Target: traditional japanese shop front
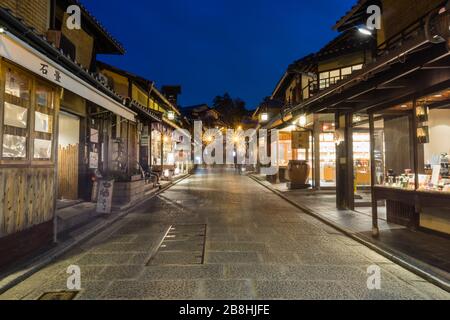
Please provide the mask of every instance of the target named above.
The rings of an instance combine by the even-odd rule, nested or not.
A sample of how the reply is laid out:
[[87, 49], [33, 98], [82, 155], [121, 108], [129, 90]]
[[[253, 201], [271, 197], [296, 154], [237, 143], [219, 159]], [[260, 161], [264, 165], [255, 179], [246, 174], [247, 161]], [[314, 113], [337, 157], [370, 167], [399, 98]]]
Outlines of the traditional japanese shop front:
[[[372, 150], [374, 165], [374, 214], [379, 210], [386, 210], [388, 221], [414, 228], [423, 228], [443, 233], [450, 234], [450, 175], [449, 170], [450, 156], [450, 89], [446, 89], [413, 100], [405, 103], [381, 110], [371, 115], [371, 133], [374, 143]], [[376, 200], [385, 200], [385, 207], [380, 205]]]
[[294, 118], [304, 114], [335, 113], [336, 173], [336, 204], [339, 209], [354, 209], [359, 206], [358, 201], [360, 197], [367, 207], [366, 212], [372, 213], [374, 234], [378, 236], [378, 217], [385, 218], [389, 221], [416, 229], [426, 229], [449, 235], [450, 231], [450, 201], [448, 164], [449, 160], [449, 120], [450, 56], [449, 11], [445, 8], [439, 8], [423, 23], [418, 23], [387, 43], [380, 45], [376, 59], [360, 70], [290, 110]]
[[[60, 119], [59, 113], [63, 90], [68, 90], [106, 111], [120, 115], [134, 121], [134, 114], [113, 99], [101, 92], [54, 61], [36, 50], [27, 43], [6, 31], [0, 34], [0, 103], [2, 112], [0, 114], [0, 226], [0, 267], [15, 261], [19, 258], [52, 243], [54, 239], [54, 222], [58, 180], [57, 169], [59, 120], [69, 116], [66, 112]], [[61, 140], [68, 145], [74, 142]]]

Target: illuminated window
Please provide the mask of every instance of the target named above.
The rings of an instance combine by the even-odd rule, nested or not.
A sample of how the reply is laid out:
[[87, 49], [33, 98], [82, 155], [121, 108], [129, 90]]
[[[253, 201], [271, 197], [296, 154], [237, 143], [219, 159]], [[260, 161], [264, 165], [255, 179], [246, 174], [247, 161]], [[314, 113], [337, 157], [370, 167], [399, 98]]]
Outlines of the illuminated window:
[[343, 80], [350, 76], [354, 71], [361, 70], [363, 67], [362, 63], [357, 65], [351, 66], [339, 69], [332, 70], [324, 72], [319, 73], [319, 86], [320, 90], [326, 89], [332, 85], [336, 84], [338, 81]]

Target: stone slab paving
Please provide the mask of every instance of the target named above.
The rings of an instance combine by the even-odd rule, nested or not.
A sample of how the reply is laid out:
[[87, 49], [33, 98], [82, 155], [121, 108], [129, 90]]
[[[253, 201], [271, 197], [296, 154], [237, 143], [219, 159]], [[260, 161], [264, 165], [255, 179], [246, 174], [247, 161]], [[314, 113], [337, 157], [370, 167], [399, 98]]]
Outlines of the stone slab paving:
[[[1, 296], [0, 299], [36, 299], [45, 292], [66, 290], [67, 266], [78, 265], [81, 269], [82, 289], [75, 299], [450, 299], [450, 294], [422, 279], [299, 210], [247, 177], [237, 175], [232, 171], [218, 170], [201, 171], [139, 207], [126, 217], [81, 245]], [[207, 224], [204, 265], [194, 264], [188, 253], [192, 251], [192, 244], [183, 245], [182, 241], [191, 241], [182, 231], [178, 233], [177, 243], [172, 244], [156, 259], [148, 263], [155, 248], [172, 225], [183, 226], [186, 231], [200, 224]], [[381, 269], [381, 290], [367, 290], [367, 267], [377, 264]]]

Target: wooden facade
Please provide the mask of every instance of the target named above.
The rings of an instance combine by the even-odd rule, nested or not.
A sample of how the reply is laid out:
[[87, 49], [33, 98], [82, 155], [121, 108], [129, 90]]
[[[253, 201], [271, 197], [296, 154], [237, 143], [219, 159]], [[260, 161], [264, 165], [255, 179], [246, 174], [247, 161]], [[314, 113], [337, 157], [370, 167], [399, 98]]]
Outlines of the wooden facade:
[[[111, 162], [108, 133], [111, 133], [116, 116], [126, 118], [132, 135], [136, 134], [135, 113], [124, 107], [118, 94], [100, 83], [98, 79], [92, 76], [93, 66], [98, 53], [124, 53], [123, 49], [81, 5], [83, 18], [83, 31], [74, 33], [64, 28], [66, 1], [3, 1], [0, 10], [0, 17], [5, 30], [0, 35], [2, 44], [0, 51], [0, 270], [9, 267], [31, 254], [35, 254], [53, 243], [55, 239], [55, 215], [58, 198], [91, 200], [92, 177], [94, 170]], [[77, 119], [77, 125], [74, 138], [59, 148], [60, 129], [59, 125], [61, 111]]]
[[[57, 121], [59, 106], [59, 89], [46, 81], [2, 59], [0, 63], [0, 104], [4, 109], [7, 104], [9, 112], [27, 112], [21, 123], [15, 123], [9, 116], [7, 112], [3, 111], [0, 117], [0, 127], [2, 146], [0, 153], [1, 157], [0, 164], [0, 248], [4, 249], [10, 247], [10, 241], [22, 235], [26, 238], [33, 239], [40, 239], [42, 243], [48, 244], [53, 241], [53, 224], [56, 188], [56, 143]], [[8, 144], [5, 140], [8, 134], [16, 138], [16, 147], [21, 150], [16, 154], [12, 154]], [[35, 251], [35, 244], [28, 243], [28, 246], [20, 246], [13, 251], [17, 254], [26, 254]], [[14, 261], [15, 254], [4, 254], [0, 252], [2, 256], [1, 262], [6, 265]], [[49, 149], [48, 154], [42, 155], [37, 148], [43, 140]], [[11, 81], [19, 79], [15, 77], [20, 77], [23, 85], [17, 92]], [[40, 128], [40, 119], [44, 119], [46, 128]], [[40, 235], [35, 235], [34, 231], [42, 231], [46, 230]], [[42, 101], [42, 93], [47, 96]], [[23, 143], [23, 150], [19, 143]]]
[[[361, 0], [334, 26], [342, 34], [312, 57], [306, 57], [291, 66], [274, 91], [271, 99], [284, 99], [284, 111], [262, 126], [269, 128], [280, 128], [288, 122], [297, 121], [299, 116], [314, 114], [315, 119], [312, 125], [317, 135], [319, 117], [325, 114], [334, 115], [334, 124], [336, 144], [336, 191], [337, 207], [341, 209], [355, 209], [358, 180], [364, 181], [372, 203], [374, 234], [378, 234], [378, 206], [384, 202], [388, 221], [415, 229], [422, 228], [432, 229], [446, 234], [450, 233], [450, 218], [445, 216], [450, 210], [450, 199], [444, 176], [442, 185], [431, 187], [422, 181], [431, 175], [431, 169], [424, 166], [432, 160], [425, 159], [424, 152], [427, 142], [419, 141], [419, 130], [433, 130], [445, 133], [442, 128], [450, 125], [440, 118], [439, 129], [434, 129], [433, 124], [417, 120], [415, 116], [420, 100], [424, 108], [446, 110], [450, 101], [447, 93], [450, 87], [450, 55], [449, 51], [450, 35], [448, 31], [449, 11], [442, 8], [448, 1], [381, 1]], [[354, 25], [365, 24], [367, 5], [382, 4], [382, 29], [376, 31], [368, 42], [351, 40], [350, 34], [359, 34]], [[317, 84], [307, 86], [312, 94], [304, 95], [304, 99], [292, 105], [292, 85], [295, 81], [292, 70], [299, 74], [306, 71], [316, 73]], [[367, 167], [363, 177], [355, 169], [354, 137], [359, 131], [368, 134]], [[387, 175], [387, 171], [392, 172], [398, 177], [411, 176], [408, 188], [389, 188], [379, 181], [381, 175]], [[316, 151], [320, 151], [320, 138], [315, 136]], [[435, 133], [435, 138], [444, 142], [446, 138]], [[445, 154], [450, 152], [444, 143], [441, 152]], [[380, 119], [384, 122], [382, 130], [377, 126]], [[346, 70], [350, 66], [358, 66], [353, 72]], [[382, 141], [383, 148], [373, 148]], [[320, 165], [316, 152], [315, 165]], [[315, 181], [321, 177], [315, 172]], [[379, 158], [381, 149], [383, 153], [383, 159]]]

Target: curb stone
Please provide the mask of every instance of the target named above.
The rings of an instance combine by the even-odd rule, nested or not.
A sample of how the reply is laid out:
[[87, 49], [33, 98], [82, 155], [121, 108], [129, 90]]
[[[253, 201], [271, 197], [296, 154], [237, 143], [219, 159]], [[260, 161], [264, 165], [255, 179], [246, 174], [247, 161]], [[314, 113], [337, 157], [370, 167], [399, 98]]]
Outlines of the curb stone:
[[111, 226], [129, 214], [136, 207], [152, 199], [168, 189], [174, 186], [180, 182], [190, 177], [193, 174], [187, 174], [170, 183], [153, 193], [149, 193], [149, 197], [135, 203], [125, 209], [119, 213], [112, 211], [117, 214], [113, 219], [103, 222], [75, 237], [39, 256], [34, 258], [29, 263], [23, 263], [29, 265], [25, 268], [21, 268], [20, 266], [15, 270], [20, 269], [22, 271], [13, 271], [0, 276], [4, 278], [0, 282], [0, 295], [27, 279], [48, 265], [59, 257], [63, 255], [78, 245], [89, 240], [95, 235]]
[[334, 222], [316, 213], [312, 210], [299, 204], [282, 194], [283, 193], [270, 186], [265, 184], [253, 175], [248, 175], [248, 177], [280, 197], [305, 213], [317, 219], [340, 232], [365, 246], [388, 259], [429, 282], [450, 293], [450, 284], [449, 282], [434, 275], [426, 271], [415, 263], [413, 258], [399, 253], [390, 252], [375, 244], [370, 242], [359, 236], [350, 230], [345, 228]]

